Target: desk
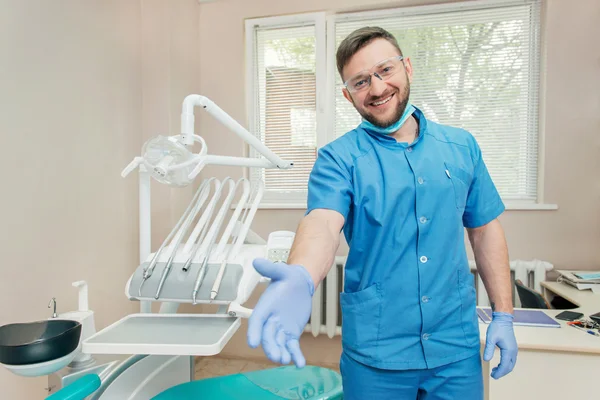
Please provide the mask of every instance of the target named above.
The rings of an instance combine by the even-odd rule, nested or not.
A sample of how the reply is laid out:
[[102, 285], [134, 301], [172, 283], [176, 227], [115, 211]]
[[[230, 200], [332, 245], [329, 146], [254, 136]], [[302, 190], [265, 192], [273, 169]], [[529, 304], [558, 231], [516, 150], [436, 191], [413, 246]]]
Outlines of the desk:
[[600, 294], [596, 294], [589, 290], [580, 290], [570, 285], [558, 282], [541, 282], [544, 297], [550, 302], [554, 297], [558, 295], [575, 304], [577, 307], [573, 309], [583, 313], [587, 316], [600, 311]]
[[[498, 400], [586, 398], [595, 397], [591, 388], [598, 381], [600, 368], [600, 337], [596, 337], [566, 325], [565, 321], [556, 320], [561, 323], [561, 328], [543, 328], [519, 326], [514, 327], [519, 350], [516, 366], [512, 373], [498, 380], [489, 377], [492, 368], [499, 364], [500, 358], [499, 350], [497, 347], [493, 360], [483, 365], [484, 382], [487, 400]], [[588, 290], [580, 291], [566, 284], [554, 282], [542, 282], [544, 294], [549, 301], [558, 294], [578, 306], [571, 310], [582, 312], [587, 319], [592, 314], [600, 311], [600, 296]], [[485, 344], [487, 325], [480, 322], [480, 337], [483, 351]], [[542, 310], [552, 318], [564, 310]]]

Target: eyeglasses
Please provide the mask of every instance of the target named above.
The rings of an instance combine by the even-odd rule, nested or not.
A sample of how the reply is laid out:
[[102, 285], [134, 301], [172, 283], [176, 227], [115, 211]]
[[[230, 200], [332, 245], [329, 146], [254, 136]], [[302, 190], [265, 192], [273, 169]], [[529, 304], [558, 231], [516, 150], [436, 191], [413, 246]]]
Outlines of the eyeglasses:
[[369, 70], [364, 70], [350, 78], [344, 83], [344, 85], [348, 91], [353, 93], [362, 91], [370, 87], [372, 76], [375, 76], [381, 80], [386, 81], [400, 70], [400, 65], [403, 60], [403, 56], [396, 56], [379, 62]]

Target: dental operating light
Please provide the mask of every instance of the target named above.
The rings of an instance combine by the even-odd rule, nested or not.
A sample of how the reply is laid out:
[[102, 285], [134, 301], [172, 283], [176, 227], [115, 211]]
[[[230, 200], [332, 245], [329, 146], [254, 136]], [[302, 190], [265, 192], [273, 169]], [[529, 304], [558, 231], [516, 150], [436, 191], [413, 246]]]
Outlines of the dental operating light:
[[[219, 165], [264, 168], [289, 169], [293, 167], [293, 163], [282, 159], [212, 101], [203, 96], [193, 94], [187, 96], [183, 102], [181, 118], [181, 134], [167, 137], [159, 136], [148, 141], [143, 145], [141, 157], [135, 157], [129, 165], [120, 174], [125, 177], [140, 165], [144, 165], [146, 169], [154, 179], [164, 184], [177, 187], [184, 187], [190, 184], [206, 165]], [[201, 107], [226, 127], [237, 135], [261, 154], [265, 158], [255, 158], [209, 155], [205, 140], [194, 133], [195, 116], [194, 115], [194, 107]], [[201, 147], [198, 153], [194, 153], [188, 148], [199, 142]]]

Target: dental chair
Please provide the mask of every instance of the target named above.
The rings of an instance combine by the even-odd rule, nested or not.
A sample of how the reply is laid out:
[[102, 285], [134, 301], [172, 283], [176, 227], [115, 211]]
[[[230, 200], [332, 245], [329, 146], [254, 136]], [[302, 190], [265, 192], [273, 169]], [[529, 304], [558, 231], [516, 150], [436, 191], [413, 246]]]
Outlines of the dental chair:
[[[0, 364], [19, 376], [48, 376], [48, 400], [82, 400], [257, 399], [342, 399], [341, 377], [336, 371], [308, 365], [300, 370], [293, 365], [194, 381], [194, 357], [218, 355], [241, 325], [241, 318], [248, 318], [253, 311], [243, 306], [257, 286], [268, 281], [257, 273], [251, 263], [256, 257], [285, 262], [293, 240], [293, 232], [272, 232], [266, 241], [249, 228], [264, 193], [264, 182], [252, 183], [246, 179], [203, 179], [184, 213], [158, 249], [152, 253], [150, 243], [150, 178], [173, 187], [185, 187], [191, 184], [207, 164], [262, 168], [290, 169], [294, 164], [281, 159], [209, 99], [199, 95], [189, 95], [183, 101], [180, 135], [153, 138], [144, 144], [141, 157], [137, 157], [121, 172], [124, 177], [139, 168], [140, 212], [140, 263], [125, 284], [125, 297], [140, 304], [140, 312], [129, 315], [97, 332], [92, 311], [88, 309], [87, 283], [83, 281], [72, 283], [79, 291], [78, 311], [57, 314], [55, 298], [53, 316], [44, 321], [10, 324], [0, 327]], [[209, 155], [205, 141], [194, 133], [194, 107], [201, 107], [252, 146], [263, 158], [230, 157]], [[177, 314], [179, 304], [217, 304], [217, 313], [193, 314]], [[159, 313], [151, 312], [152, 301], [161, 303]], [[201, 150], [195, 154], [189, 149], [197, 142]]]
[[[244, 399], [263, 400], [302, 399], [344, 399], [341, 387], [341, 377], [334, 371], [324, 368], [313, 366], [307, 366], [301, 369], [291, 366], [282, 367], [193, 381], [175, 386], [152, 398], [152, 400], [207, 399], [224, 400], [240, 400]], [[101, 380], [97, 374], [89, 374], [82, 377], [72, 384], [49, 396], [45, 400], [83, 400], [101, 387]]]

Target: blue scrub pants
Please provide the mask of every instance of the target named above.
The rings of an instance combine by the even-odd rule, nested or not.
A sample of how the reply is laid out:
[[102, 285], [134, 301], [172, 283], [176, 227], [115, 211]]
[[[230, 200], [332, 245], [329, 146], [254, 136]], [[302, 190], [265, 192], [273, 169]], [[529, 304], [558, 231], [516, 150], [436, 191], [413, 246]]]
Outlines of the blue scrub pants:
[[360, 363], [349, 357], [343, 351], [340, 362], [340, 371], [342, 375], [344, 400], [386, 399], [403, 400], [483, 400], [483, 383], [481, 359], [479, 354], [467, 359], [432, 369], [414, 370], [386, 370], [374, 368]]

